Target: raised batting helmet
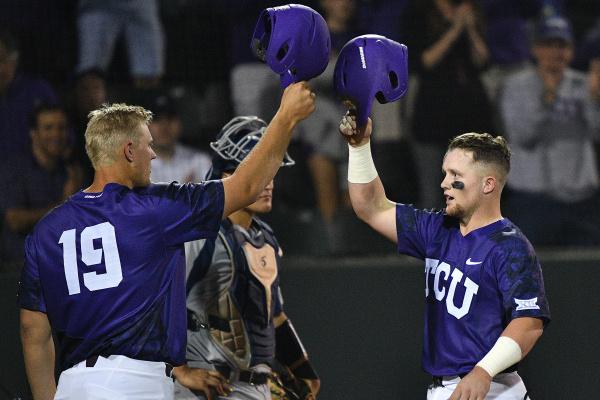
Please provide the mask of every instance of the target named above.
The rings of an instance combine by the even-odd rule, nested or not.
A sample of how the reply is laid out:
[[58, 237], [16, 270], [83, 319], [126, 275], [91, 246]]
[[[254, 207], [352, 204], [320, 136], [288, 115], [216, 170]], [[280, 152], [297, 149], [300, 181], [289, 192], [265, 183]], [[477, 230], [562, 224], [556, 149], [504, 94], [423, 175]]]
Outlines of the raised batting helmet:
[[310, 7], [297, 4], [291, 4], [265, 9], [260, 15], [251, 42], [251, 46], [256, 56], [262, 61], [267, 63], [274, 72], [280, 75], [281, 87], [284, 88], [292, 83], [310, 79], [319, 75], [326, 69], [329, 60], [330, 46], [330, 35], [325, 21], [321, 15]]
[[[221, 179], [223, 172], [233, 172], [241, 162], [250, 152], [258, 142], [262, 136], [267, 126], [265, 121], [255, 116], [238, 116], [229, 121], [221, 130], [217, 136], [215, 141], [210, 143], [210, 147], [214, 150], [212, 157], [212, 167], [208, 174], [207, 179]], [[286, 153], [282, 162], [282, 166], [290, 166], [295, 164], [295, 161]]]
[[358, 125], [365, 126], [375, 97], [382, 104], [398, 100], [406, 93], [408, 86], [408, 52], [406, 46], [383, 36], [370, 34], [356, 37], [344, 45], [337, 60], [334, 72], [334, 85], [336, 92], [341, 99], [351, 101], [356, 108]]

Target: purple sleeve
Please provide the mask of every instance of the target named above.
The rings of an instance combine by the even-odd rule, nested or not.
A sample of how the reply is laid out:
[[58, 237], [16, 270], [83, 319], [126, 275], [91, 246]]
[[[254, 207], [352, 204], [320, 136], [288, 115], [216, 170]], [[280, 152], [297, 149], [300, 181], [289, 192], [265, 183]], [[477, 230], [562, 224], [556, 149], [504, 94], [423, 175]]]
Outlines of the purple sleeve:
[[444, 219], [442, 211], [433, 212], [417, 209], [410, 205], [398, 204], [396, 205], [396, 226], [398, 242], [397, 247], [399, 253], [423, 259], [427, 257], [427, 249], [432, 237], [438, 233]]
[[25, 244], [25, 263], [23, 267], [18, 289], [18, 302], [20, 307], [26, 309], [34, 311], [46, 312], [46, 306], [40, 282], [37, 257], [37, 250], [35, 244], [35, 233], [27, 236]]
[[541, 267], [532, 246], [525, 239], [519, 238], [500, 247], [496, 254], [495, 261], [496, 276], [503, 300], [503, 304], [506, 316], [510, 320], [520, 317], [532, 317], [544, 319], [544, 325], [550, 321], [550, 314], [548, 302], [545, 295], [544, 282]]
[[165, 240], [168, 245], [178, 245], [189, 241], [206, 238], [213, 238], [217, 236], [224, 209], [224, 191], [222, 183], [219, 179], [218, 181], [208, 181], [197, 184], [193, 183], [181, 184], [173, 183], [166, 185], [154, 185], [165, 191], [161, 194], [157, 210], [157, 217], [162, 227]]

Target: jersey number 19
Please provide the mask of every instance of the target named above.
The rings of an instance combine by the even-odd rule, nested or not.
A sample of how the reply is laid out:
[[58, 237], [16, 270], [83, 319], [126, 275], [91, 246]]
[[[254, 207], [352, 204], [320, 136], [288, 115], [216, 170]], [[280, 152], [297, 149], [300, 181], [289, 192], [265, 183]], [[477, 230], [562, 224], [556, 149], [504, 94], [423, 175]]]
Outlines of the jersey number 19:
[[[105, 222], [100, 224], [87, 227], [82, 231], [80, 236], [81, 258], [82, 262], [89, 266], [97, 265], [101, 263], [104, 254], [104, 260], [106, 273], [88, 272], [83, 274], [83, 280], [84, 284], [90, 291], [94, 291], [118, 286], [122, 279], [122, 269], [116, 239], [114, 226], [108, 222]], [[79, 276], [77, 264], [76, 233], [76, 229], [71, 229], [63, 232], [58, 242], [63, 245], [63, 257], [66, 281], [68, 287], [69, 295], [80, 294], [80, 288]], [[102, 247], [98, 249], [94, 247], [94, 239], [101, 239], [102, 243]]]

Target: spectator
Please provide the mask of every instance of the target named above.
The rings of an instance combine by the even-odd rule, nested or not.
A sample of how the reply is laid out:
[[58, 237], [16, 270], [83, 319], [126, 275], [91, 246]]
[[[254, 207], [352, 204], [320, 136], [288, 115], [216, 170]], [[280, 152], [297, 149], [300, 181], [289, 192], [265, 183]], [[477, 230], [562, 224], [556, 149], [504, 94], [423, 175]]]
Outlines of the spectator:
[[545, 18], [540, 22], [533, 45], [533, 52], [537, 65], [508, 78], [501, 102], [506, 133], [512, 145], [514, 154], [511, 175], [507, 186], [513, 190], [509, 199], [509, 216], [515, 220], [534, 244], [543, 245], [585, 245], [600, 244], [600, 214], [597, 207], [600, 202], [600, 185], [593, 142], [600, 137], [600, 66], [592, 62], [588, 76], [569, 68], [573, 55], [574, 41], [569, 21], [560, 17]]
[[211, 160], [208, 154], [184, 145], [179, 142], [182, 131], [182, 122], [171, 96], [161, 91], [151, 91], [146, 94], [146, 101], [141, 102], [146, 108], [153, 112], [154, 117], [149, 126], [154, 142], [154, 148], [157, 158], [152, 161], [152, 170], [151, 179], [155, 182], [168, 182], [177, 181], [182, 183], [203, 181], [211, 167]]
[[80, 0], [78, 10], [77, 20], [79, 35], [79, 59], [76, 72], [80, 73], [87, 70], [98, 69], [105, 72], [110, 64], [117, 39], [123, 35], [127, 46], [130, 71], [135, 85], [139, 87], [151, 87], [157, 85], [164, 72], [164, 42], [162, 26], [160, 21], [157, 0]]
[[479, 0], [486, 23], [485, 37], [490, 53], [490, 68], [484, 73], [483, 78], [487, 88], [490, 99], [495, 102], [498, 97], [500, 88], [505, 77], [509, 74], [525, 67], [530, 63], [531, 55], [529, 44], [529, 22], [539, 15], [544, 4], [544, 0]]
[[19, 53], [17, 41], [12, 34], [7, 31], [0, 31], [0, 147], [6, 155], [29, 154], [31, 146], [28, 125], [28, 119], [35, 106], [44, 103], [55, 103], [57, 99], [53, 91], [47, 83], [17, 72]]
[[424, 208], [441, 207], [442, 198], [439, 184], [442, 180], [441, 165], [434, 161], [442, 158], [449, 140], [458, 133], [474, 131], [490, 131], [492, 126], [492, 109], [479, 76], [489, 57], [488, 49], [482, 37], [482, 22], [475, 4], [470, 1], [429, 0], [412, 3], [413, 11], [407, 11], [405, 24], [406, 28], [405, 36], [410, 53], [409, 61], [419, 77], [419, 85], [416, 96], [412, 124], [412, 132], [415, 142], [416, 165], [420, 184], [420, 206]]
[[60, 106], [42, 104], [35, 109], [31, 118], [31, 153], [25, 157], [13, 154], [4, 163], [0, 180], [0, 206], [3, 216], [2, 239], [2, 260], [8, 264], [20, 267], [23, 260], [25, 237], [37, 222], [49, 211], [79, 189], [81, 184], [81, 172], [79, 166], [66, 164], [65, 160], [69, 153], [66, 112]]

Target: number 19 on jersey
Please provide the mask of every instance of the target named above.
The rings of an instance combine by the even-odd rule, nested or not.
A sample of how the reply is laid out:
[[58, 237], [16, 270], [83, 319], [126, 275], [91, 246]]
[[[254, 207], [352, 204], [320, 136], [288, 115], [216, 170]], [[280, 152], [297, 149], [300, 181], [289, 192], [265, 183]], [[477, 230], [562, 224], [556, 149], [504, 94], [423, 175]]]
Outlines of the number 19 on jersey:
[[[104, 254], [106, 273], [88, 272], [83, 274], [83, 283], [90, 291], [94, 291], [118, 286], [122, 280], [122, 271], [114, 226], [108, 222], [86, 227], [80, 234], [80, 247], [81, 260], [86, 266], [100, 265]], [[76, 229], [71, 229], [63, 232], [58, 242], [63, 245], [63, 257], [65, 274], [69, 295], [79, 294], [81, 290], [80, 286], [77, 262], [76, 235]], [[94, 239], [101, 239], [102, 248], [94, 248]]]

